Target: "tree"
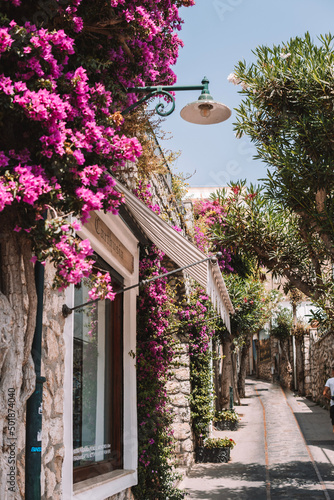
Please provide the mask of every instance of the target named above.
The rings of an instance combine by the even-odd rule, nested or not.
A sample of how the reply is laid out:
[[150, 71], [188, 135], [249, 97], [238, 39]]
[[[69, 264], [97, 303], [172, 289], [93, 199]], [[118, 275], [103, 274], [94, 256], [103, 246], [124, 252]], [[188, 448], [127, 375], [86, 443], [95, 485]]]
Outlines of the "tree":
[[334, 211], [333, 126], [332, 113], [334, 96], [333, 61], [334, 63], [333, 35], [320, 36], [316, 45], [307, 32], [304, 38], [296, 37], [283, 44], [271, 47], [261, 46], [254, 51], [257, 61], [247, 66], [245, 62], [239, 62], [229, 80], [242, 85], [243, 100], [237, 111], [236, 133], [239, 137], [244, 133], [248, 135], [257, 148], [257, 158], [262, 160], [269, 166], [268, 177], [265, 183], [269, 197], [282, 207], [284, 213], [291, 216], [295, 230], [299, 232], [299, 240], [303, 247], [313, 274], [313, 292], [307, 294], [302, 280], [297, 288], [325, 306], [329, 319], [333, 320], [333, 289], [328, 270], [334, 256], [334, 240], [333, 215]]
[[230, 296], [235, 309], [235, 313], [231, 318], [231, 332], [234, 339], [234, 344], [239, 347], [241, 353], [240, 364], [240, 368], [237, 387], [240, 397], [245, 397], [246, 363], [247, 355], [253, 335], [258, 332], [269, 320], [278, 297], [277, 291], [267, 292], [257, 273], [253, 271], [252, 275], [243, 277], [233, 273], [225, 277]]
[[[273, 296], [265, 291], [264, 285], [261, 281], [254, 253], [244, 250], [239, 243], [243, 238], [234, 240], [232, 235], [235, 227], [235, 220], [230, 219], [231, 200], [237, 201], [236, 197], [241, 189], [235, 187], [235, 192], [232, 191], [231, 197], [225, 198], [225, 193], [219, 192], [212, 195], [210, 200], [197, 202], [194, 208], [196, 217], [195, 236], [197, 243], [209, 249], [213, 252], [221, 251], [223, 255], [219, 262], [221, 269], [225, 272], [224, 276], [235, 311], [235, 313], [231, 318], [231, 335], [227, 332], [226, 328], [221, 328], [219, 335], [224, 357], [221, 390], [221, 406], [227, 406], [229, 402], [229, 387], [236, 385], [233, 380], [235, 375], [233, 372], [232, 351], [236, 345], [241, 349], [241, 368], [239, 373], [238, 390], [240, 396], [244, 396], [245, 388], [246, 364], [246, 358], [251, 337], [255, 333], [267, 322], [270, 316], [269, 304], [274, 300]], [[238, 223], [243, 224], [242, 219]], [[237, 211], [233, 211], [234, 216]]]
[[326, 310], [328, 320], [333, 322], [333, 311], [332, 307], [333, 287], [331, 269], [328, 263], [329, 257], [323, 242], [314, 232], [306, 235], [300, 231], [300, 216], [289, 209], [283, 207], [275, 200], [269, 198], [263, 187], [255, 186], [246, 187], [245, 181], [231, 183], [231, 190], [218, 192], [216, 197], [225, 209], [226, 216], [224, 228], [217, 224], [212, 227], [213, 236], [223, 245], [232, 246], [243, 255], [247, 255], [257, 259], [259, 264], [275, 274], [287, 277], [286, 293], [289, 289], [296, 288], [318, 305]]
[[[0, 268], [0, 317], [2, 344], [0, 362], [1, 436], [6, 412], [5, 403], [8, 388], [14, 387], [20, 395], [17, 408], [17, 418], [21, 418], [24, 404], [34, 386], [34, 371], [30, 353], [36, 318], [36, 293], [34, 283], [34, 262], [38, 260], [43, 263], [48, 259], [55, 264], [55, 287], [61, 290], [71, 283], [79, 283], [83, 277], [93, 274], [92, 252], [88, 240], [80, 241], [75, 235], [81, 223], [87, 222], [91, 210], [101, 210], [117, 214], [123, 196], [114, 189], [113, 175], [129, 161], [136, 161], [143, 149], [136, 137], [127, 137], [119, 131], [122, 121], [121, 110], [136, 99], [135, 95], [128, 97], [124, 88], [150, 82], [172, 84], [176, 78], [170, 67], [175, 62], [182, 43], [175, 32], [182, 26], [177, 7], [192, 5], [194, 0], [132, 1], [116, 0], [90, 2], [86, 0], [52, 0], [46, 3], [37, 3], [31, 0], [9, 0], [0, 4], [0, 106], [0, 233], [1, 237]], [[109, 274], [96, 273], [90, 298], [113, 297]]]

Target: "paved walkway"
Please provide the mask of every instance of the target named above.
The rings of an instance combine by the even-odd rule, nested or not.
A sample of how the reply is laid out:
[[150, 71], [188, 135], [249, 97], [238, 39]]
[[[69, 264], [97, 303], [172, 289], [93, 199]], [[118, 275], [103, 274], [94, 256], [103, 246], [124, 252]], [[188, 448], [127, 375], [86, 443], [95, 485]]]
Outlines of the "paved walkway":
[[302, 397], [296, 397], [289, 391], [283, 391], [279, 385], [248, 379], [246, 383], [246, 398], [241, 400], [241, 406], [236, 406], [236, 410], [242, 418], [237, 431], [214, 431], [215, 436], [234, 438], [237, 444], [231, 452], [231, 461], [226, 464], [195, 464], [188, 475], [178, 486], [187, 492], [187, 499], [216, 500], [334, 500], [334, 437], [328, 411]]

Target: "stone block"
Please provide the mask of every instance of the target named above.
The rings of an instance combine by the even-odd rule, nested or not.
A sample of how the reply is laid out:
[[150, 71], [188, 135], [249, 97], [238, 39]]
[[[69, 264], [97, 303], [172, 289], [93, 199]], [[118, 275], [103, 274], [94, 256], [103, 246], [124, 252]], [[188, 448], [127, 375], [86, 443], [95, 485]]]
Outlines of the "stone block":
[[62, 470], [63, 458], [57, 455], [53, 461], [52, 467], [56, 475], [56, 479], [57, 483], [61, 483], [62, 477]]
[[64, 458], [65, 452], [65, 448], [62, 444], [61, 446], [56, 447], [55, 452], [55, 457], [57, 457]]
[[61, 444], [63, 441], [63, 422], [62, 418], [53, 418], [50, 423], [49, 431], [49, 435], [52, 446], [53, 445]]
[[58, 341], [57, 338], [52, 330], [48, 329], [46, 336], [45, 342], [46, 344], [46, 354], [48, 361], [50, 361], [58, 359], [59, 355]]
[[178, 418], [180, 422], [188, 422], [189, 424], [190, 418], [190, 412], [189, 401], [188, 404], [186, 407], [180, 407], [174, 408], [174, 413], [175, 415], [174, 422], [178, 422], [177, 421]]
[[54, 492], [57, 482], [55, 473], [51, 471], [48, 467], [46, 467], [45, 472], [45, 496], [47, 499], [52, 498], [54, 498]]
[[55, 378], [53, 370], [49, 365], [45, 365], [45, 373], [46, 381], [44, 385], [44, 387], [48, 389], [51, 395], [52, 396], [53, 396], [56, 389]]
[[178, 394], [174, 396], [173, 395], [172, 402], [173, 406], [184, 407], [188, 406], [189, 405], [189, 401], [188, 400], [184, 394]]
[[58, 389], [58, 390], [55, 395], [53, 402], [53, 408], [55, 413], [58, 414], [63, 414], [63, 407], [64, 397], [64, 393], [63, 389]]
[[50, 418], [51, 417], [52, 403], [53, 402], [52, 399], [51, 395], [47, 387], [44, 387], [43, 394], [43, 421]]
[[187, 439], [187, 440], [181, 442], [180, 445], [180, 451], [181, 453], [188, 452], [193, 452], [194, 448], [193, 447], [193, 443], [191, 439]]
[[189, 357], [189, 350], [188, 346], [186, 346], [184, 352], [178, 357], [178, 361], [183, 365], [185, 366], [189, 366], [190, 362]]
[[190, 372], [189, 368], [185, 367], [184, 368], [180, 368], [177, 370], [175, 370], [175, 375], [174, 375], [177, 380], [182, 381], [186, 380], [190, 380]]
[[174, 426], [173, 425], [174, 435], [175, 439], [183, 441], [182, 440], [190, 439], [188, 438], [191, 437], [191, 428], [189, 423], [181, 423]]
[[171, 381], [166, 384], [166, 389], [169, 395], [173, 396], [174, 395], [180, 392], [179, 382], [175, 381]]
[[58, 363], [57, 364], [54, 371], [55, 375], [55, 379], [56, 383], [58, 386], [62, 386], [63, 384], [63, 379], [64, 373], [62, 369], [61, 371], [61, 365], [62, 364]]
[[47, 464], [53, 459], [54, 455], [54, 447], [49, 447], [49, 448], [46, 452], [42, 458], [42, 462], [43, 464]]
[[42, 461], [41, 474], [41, 498], [45, 498], [45, 467]]

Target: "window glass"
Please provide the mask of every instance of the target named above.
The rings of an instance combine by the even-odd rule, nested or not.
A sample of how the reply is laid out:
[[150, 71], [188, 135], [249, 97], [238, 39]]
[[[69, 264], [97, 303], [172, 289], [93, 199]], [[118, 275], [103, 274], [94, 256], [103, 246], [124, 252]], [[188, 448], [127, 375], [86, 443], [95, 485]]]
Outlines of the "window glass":
[[[74, 482], [122, 467], [122, 382], [123, 378], [122, 373], [122, 302], [120, 293], [115, 301], [111, 302], [107, 300], [96, 302], [74, 311], [74, 348], [73, 371], [73, 460], [74, 473]], [[80, 287], [75, 287], [75, 305], [83, 304], [89, 300], [88, 291], [90, 287], [89, 280], [84, 280]], [[80, 475], [80, 470], [85, 472]], [[87, 467], [91, 468], [90, 472]]]

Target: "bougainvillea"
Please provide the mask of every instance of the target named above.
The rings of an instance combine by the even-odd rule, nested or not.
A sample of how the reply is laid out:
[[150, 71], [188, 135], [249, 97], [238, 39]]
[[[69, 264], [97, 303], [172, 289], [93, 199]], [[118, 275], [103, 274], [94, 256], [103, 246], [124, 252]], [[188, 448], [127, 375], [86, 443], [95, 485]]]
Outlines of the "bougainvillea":
[[206, 253], [208, 250], [215, 253], [219, 252], [222, 254], [218, 259], [218, 263], [221, 271], [230, 272], [234, 271], [231, 265], [231, 250], [219, 244], [218, 240], [213, 238], [212, 237], [211, 229], [213, 225], [219, 225], [224, 228], [225, 212], [225, 208], [216, 200], [197, 200], [194, 204], [195, 225], [194, 226], [194, 240], [199, 249]]
[[[87, 242], [83, 244], [74, 241], [73, 225], [58, 220], [73, 215], [84, 224], [93, 209], [116, 213], [123, 197], [115, 190], [112, 175], [128, 161], [135, 161], [141, 153], [141, 146], [136, 138], [126, 137], [118, 131], [123, 119], [119, 112], [137, 97], [133, 94], [129, 98], [124, 87], [152, 82], [173, 83], [176, 77], [169, 66], [175, 63], [181, 42], [176, 33], [182, 24], [177, 7], [194, 4], [192, 0], [156, 2], [152, 0], [132, 1], [115, 0], [91, 2], [84, 0], [54, 0], [51, 5], [24, 0], [8, 0], [2, 3], [0, 13], [0, 57], [1, 61], [0, 84], [1, 128], [0, 151], [0, 201], [1, 223], [6, 231], [15, 230], [31, 240], [34, 253], [42, 262], [49, 256], [57, 266], [56, 285], [63, 288], [70, 283], [77, 283], [93, 269]], [[103, 286], [108, 288], [108, 278]]]
[[[167, 278], [162, 278], [151, 282], [143, 287], [138, 300], [137, 361], [137, 395], [139, 438], [139, 452], [138, 485], [134, 489], [137, 500], [164, 500], [168, 498], [172, 500], [178, 500], [183, 498], [182, 492], [175, 488], [173, 484], [175, 477], [172, 471], [171, 458], [173, 439], [171, 425], [173, 418], [166, 389], [166, 384], [175, 352], [174, 342], [169, 330], [171, 314], [166, 286]], [[147, 279], [162, 274], [167, 271], [161, 266], [163, 254], [153, 246], [140, 262], [140, 280]]]
[[151, 184], [140, 179], [141, 180], [138, 180], [137, 186], [134, 190], [134, 194], [142, 201], [154, 212], [158, 215], [161, 213], [161, 209], [160, 209], [159, 205], [155, 204], [152, 203], [153, 194], [151, 191]]

